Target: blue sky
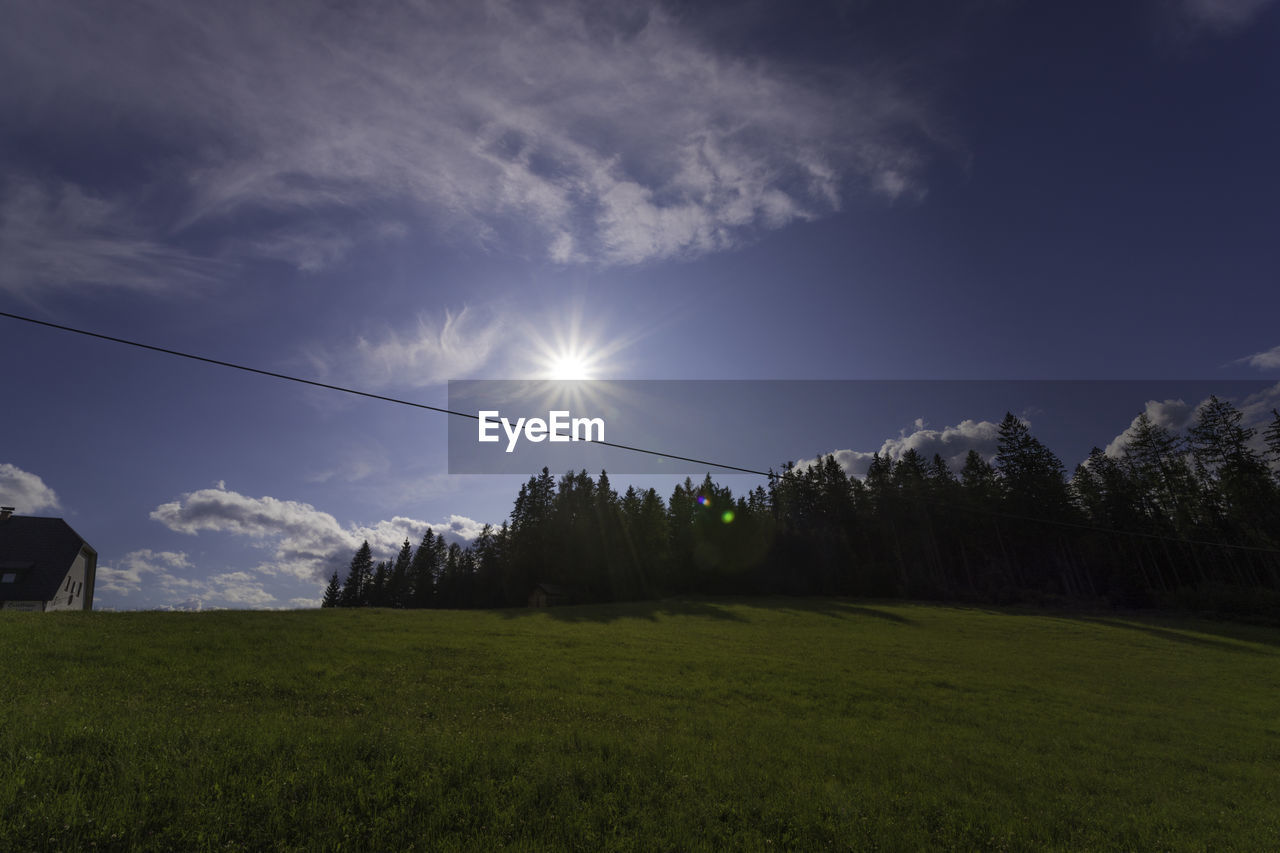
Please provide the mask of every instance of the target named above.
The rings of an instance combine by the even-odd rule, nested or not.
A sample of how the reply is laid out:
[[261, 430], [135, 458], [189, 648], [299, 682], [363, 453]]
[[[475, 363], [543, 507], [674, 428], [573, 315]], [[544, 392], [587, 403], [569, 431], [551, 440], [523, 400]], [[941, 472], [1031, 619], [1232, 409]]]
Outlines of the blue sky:
[[[1280, 5], [1264, 0], [1105, 3], [917, 2], [746, 3], [394, 2], [375, 4], [132, 2], [0, 2], [0, 310], [440, 406], [450, 379], [576, 375], [599, 379], [1029, 379], [1280, 380], [1280, 215]], [[0, 318], [0, 497], [27, 513], [63, 516], [100, 551], [99, 607], [291, 607], [317, 603], [324, 579], [365, 537], [385, 552], [430, 526], [464, 540], [507, 514], [521, 477], [449, 475], [443, 416], [156, 355]], [[989, 443], [995, 406], [917, 412], [855, 424], [842, 421], [716, 438], [726, 462], [764, 468], [837, 450], [853, 471], [870, 451]], [[1198, 399], [1141, 394], [1096, 444], [1108, 444], [1144, 408], [1179, 426]], [[1240, 400], [1258, 418], [1280, 398], [1274, 388]], [[625, 481], [670, 493], [671, 477], [636, 476]], [[1009, 402], [1042, 435], [1046, 413]], [[701, 422], [679, 428], [703, 447]], [[721, 477], [738, 492], [759, 480]]]

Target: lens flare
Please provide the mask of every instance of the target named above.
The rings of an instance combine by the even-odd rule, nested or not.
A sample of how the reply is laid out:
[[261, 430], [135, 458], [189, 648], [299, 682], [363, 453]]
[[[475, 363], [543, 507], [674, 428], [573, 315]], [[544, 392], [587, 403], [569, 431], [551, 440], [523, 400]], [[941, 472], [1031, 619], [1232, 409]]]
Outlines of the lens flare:
[[731, 510], [727, 510], [721, 515], [721, 519], [723, 523], [728, 524], [733, 522], [735, 518], [735, 513]]

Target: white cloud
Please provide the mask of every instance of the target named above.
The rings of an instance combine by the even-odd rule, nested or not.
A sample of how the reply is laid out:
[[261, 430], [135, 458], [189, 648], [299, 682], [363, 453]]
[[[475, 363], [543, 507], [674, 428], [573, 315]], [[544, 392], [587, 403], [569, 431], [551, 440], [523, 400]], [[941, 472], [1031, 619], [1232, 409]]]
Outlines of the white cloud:
[[[970, 450], [975, 450], [989, 462], [995, 457], [999, 426], [989, 421], [962, 420], [957, 426], [948, 426], [941, 430], [927, 429], [922, 419], [916, 419], [913, 431], [885, 440], [877, 453], [896, 461], [912, 448], [929, 462], [935, 454], [941, 455], [953, 472], [957, 472], [961, 469]], [[845, 449], [831, 452], [844, 471], [851, 476], [865, 477], [875, 453], [870, 451], [857, 451]], [[817, 459], [807, 459], [797, 463], [797, 467], [807, 467], [815, 463]]]
[[[731, 56], [658, 5], [629, 7], [626, 15], [601, 14], [601, 4], [566, 2], [439, 2], [318, 7], [303, 3], [206, 4], [194, 0], [123, 5], [108, 15], [69, 0], [13, 8], [0, 37], [0, 72], [31, 83], [0, 94], [0, 102], [21, 124], [81, 126], [102, 115], [179, 149], [151, 177], [186, 200], [166, 231], [252, 212], [268, 215], [242, 249], [289, 259], [303, 269], [318, 269], [350, 250], [344, 239], [262, 233], [282, 211], [314, 218], [384, 203], [426, 216], [444, 236], [490, 244], [521, 231], [551, 260], [626, 264], [730, 248], [765, 230], [828, 214], [852, 191], [896, 197], [921, 192], [922, 141], [932, 134], [926, 114], [878, 70], [875, 77], [841, 69], [799, 71], [760, 59]], [[85, 258], [74, 237], [95, 229], [50, 229], [47, 223], [30, 232], [41, 257], [63, 264], [58, 248], [77, 248], [70, 258]], [[91, 273], [102, 280], [128, 280], [131, 268], [105, 248]], [[160, 252], [145, 238], [116, 240], [136, 257]], [[139, 283], [156, 282], [155, 269], [136, 271]]]
[[[308, 504], [265, 496], [257, 499], [227, 489], [203, 489], [184, 495], [182, 499], [158, 506], [150, 517], [174, 531], [193, 535], [203, 531], [224, 533], [249, 538], [274, 549], [272, 557], [254, 569], [266, 575], [284, 574], [306, 581], [324, 581], [336, 570], [342, 575], [359, 545], [367, 540], [377, 559], [394, 557], [407, 537], [415, 547], [429, 527], [438, 533], [447, 533], [452, 541], [467, 541], [477, 536], [482, 524], [464, 516], [452, 515], [447, 522], [433, 523], [400, 516], [366, 525], [354, 524], [344, 527], [331, 515]], [[230, 599], [239, 603], [251, 603], [247, 598], [258, 594], [245, 585], [249, 579], [219, 574], [222, 595], [227, 598], [227, 589], [235, 589], [242, 600]]]
[[101, 564], [97, 567], [95, 579], [96, 590], [127, 596], [142, 589], [144, 583], [154, 583], [161, 587], [171, 588], [182, 585], [184, 580], [172, 574], [172, 570], [192, 568], [185, 552], [155, 551], [148, 549], [142, 549], [128, 553], [115, 564]]
[[265, 591], [260, 582], [247, 572], [239, 571], [209, 577], [208, 587], [232, 606], [255, 607], [264, 607], [276, 601], [275, 596]]
[[[1192, 423], [1199, 406], [1193, 406], [1180, 399], [1172, 400], [1160, 401], [1150, 400], [1145, 403], [1144, 412], [1153, 424], [1164, 428], [1175, 434], [1180, 433]], [[1140, 416], [1135, 416], [1129, 426], [1109, 443], [1104, 450], [1105, 455], [1114, 458], [1120, 458], [1134, 435]]]
[[1269, 350], [1259, 352], [1238, 360], [1234, 363], [1244, 363], [1258, 369], [1273, 369], [1280, 368], [1280, 346], [1276, 346]]
[[449, 537], [455, 541], [459, 540], [472, 541], [479, 535], [485, 523], [456, 514], [451, 514], [448, 523], [434, 523], [430, 525], [434, 532], [438, 535], [453, 534]]
[[60, 502], [55, 492], [45, 484], [41, 477], [9, 463], [0, 463], [0, 505], [13, 506], [17, 514], [32, 514], [47, 510], [60, 510]]
[[[833, 451], [826, 455], [834, 456], [837, 462], [847, 475], [861, 478], [865, 477], [873, 459], [876, 454], [870, 451], [866, 452], [847, 449]], [[819, 458], [806, 458], [796, 462], [795, 469], [804, 470], [818, 463]]]
[[[1256, 430], [1252, 445], [1260, 454], [1266, 451], [1263, 433], [1273, 418], [1272, 410], [1280, 409], [1280, 382], [1258, 392], [1230, 401], [1242, 414], [1241, 425]], [[1166, 429], [1176, 435], [1184, 435], [1195, 422], [1200, 409], [1208, 402], [1207, 398], [1193, 405], [1181, 400], [1147, 401], [1144, 411], [1153, 423]], [[1107, 445], [1104, 452], [1109, 456], [1116, 458], [1120, 457], [1131, 438], [1138, 419], [1136, 415], [1130, 425]]]
[[404, 332], [388, 329], [374, 341], [362, 336], [357, 342], [355, 364], [362, 380], [381, 386], [389, 385], [422, 387], [471, 376], [488, 364], [498, 347], [503, 344], [508, 321], [496, 311], [481, 312], [465, 307], [456, 314], [448, 311], [441, 317], [419, 316], [414, 331]]
[[185, 552], [159, 551], [140, 549], [129, 553], [115, 563], [98, 565], [95, 583], [97, 592], [167, 610], [198, 610], [214, 607], [263, 608], [275, 603], [276, 597], [265, 589], [260, 574], [241, 570], [202, 576]]

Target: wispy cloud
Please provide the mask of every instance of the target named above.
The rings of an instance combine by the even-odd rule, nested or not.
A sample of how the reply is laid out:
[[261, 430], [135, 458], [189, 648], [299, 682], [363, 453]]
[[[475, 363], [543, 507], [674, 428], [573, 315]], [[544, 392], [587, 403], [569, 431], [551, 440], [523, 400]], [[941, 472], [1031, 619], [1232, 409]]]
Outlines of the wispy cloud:
[[198, 571], [185, 552], [159, 551], [140, 549], [126, 554], [117, 561], [98, 566], [96, 578], [97, 592], [109, 601], [126, 603], [144, 600], [153, 608], [178, 610], [199, 610], [222, 607], [245, 608], [259, 608], [273, 606], [278, 598], [265, 589], [262, 576], [248, 571], [232, 571], [206, 575]]
[[1195, 26], [1222, 33], [1234, 31], [1250, 25], [1273, 0], [1182, 0], [1182, 11], [1187, 20]]
[[46, 186], [33, 179], [13, 178], [0, 182], [0, 270], [0, 290], [30, 294], [51, 287], [99, 285], [155, 290], [210, 281], [219, 264], [170, 246], [147, 233], [124, 204], [90, 194], [71, 183]]
[[106, 592], [124, 596], [138, 592], [148, 580], [165, 587], [173, 587], [178, 580], [173, 571], [192, 567], [185, 552], [157, 551], [146, 549], [140, 549], [128, 553], [116, 561], [99, 565], [96, 572], [95, 585], [98, 592]]
[[1237, 360], [1234, 364], [1245, 364], [1258, 369], [1267, 370], [1280, 368], [1280, 345], [1269, 350], [1256, 353]]
[[[726, 53], [658, 5], [626, 7], [574, 2], [441, 2], [320, 7], [303, 3], [198, 3], [191, 1], [120, 5], [108, 15], [84, 3], [50, 2], [13, 9], [0, 41], [10, 79], [39, 81], [31, 87], [11, 87], [1, 102], [25, 122], [94, 127], [97, 121], [126, 122], [177, 151], [153, 177], [186, 199], [170, 228], [215, 223], [229, 230], [244, 212], [260, 214], [244, 251], [270, 251], [310, 270], [332, 262], [349, 249], [342, 241], [260, 233], [282, 211], [324, 222], [327, 213], [386, 204], [424, 216], [442, 234], [458, 239], [531, 245], [553, 261], [628, 264], [732, 248], [762, 231], [832, 213], [850, 193], [876, 193], [890, 198], [922, 194], [921, 167], [930, 145], [926, 111], [885, 77], [835, 69], [798, 69]], [[116, 281], [128, 270], [105, 249], [99, 261]], [[158, 251], [143, 238], [131, 246], [138, 255]]]
[[441, 384], [449, 380], [469, 377], [486, 366], [504, 339], [509, 322], [500, 312], [483, 312], [464, 307], [456, 313], [448, 311], [437, 317], [421, 315], [412, 330], [387, 329], [375, 339], [362, 337], [357, 340], [354, 364], [361, 380], [380, 386], [422, 387]]
[[24, 470], [8, 463], [0, 463], [0, 504], [15, 507], [15, 511], [20, 514], [30, 514], [48, 510], [60, 510], [60, 502], [54, 490], [47, 486], [39, 475]]

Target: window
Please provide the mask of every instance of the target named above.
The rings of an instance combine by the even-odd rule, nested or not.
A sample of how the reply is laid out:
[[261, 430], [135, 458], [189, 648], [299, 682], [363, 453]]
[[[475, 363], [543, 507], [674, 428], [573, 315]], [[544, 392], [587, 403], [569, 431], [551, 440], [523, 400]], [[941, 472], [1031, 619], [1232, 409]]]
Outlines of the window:
[[0, 575], [0, 583], [16, 583], [18, 576], [16, 572], [5, 572]]

